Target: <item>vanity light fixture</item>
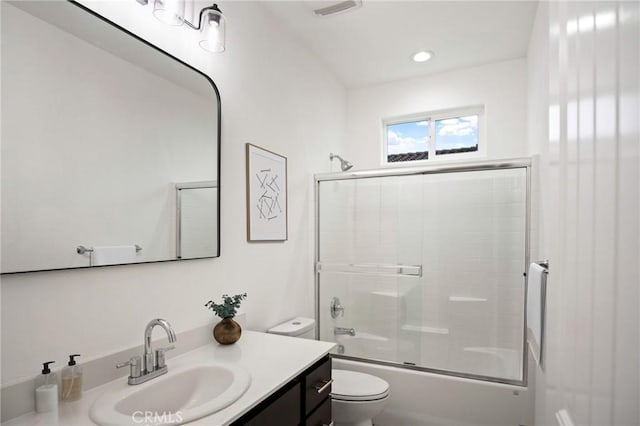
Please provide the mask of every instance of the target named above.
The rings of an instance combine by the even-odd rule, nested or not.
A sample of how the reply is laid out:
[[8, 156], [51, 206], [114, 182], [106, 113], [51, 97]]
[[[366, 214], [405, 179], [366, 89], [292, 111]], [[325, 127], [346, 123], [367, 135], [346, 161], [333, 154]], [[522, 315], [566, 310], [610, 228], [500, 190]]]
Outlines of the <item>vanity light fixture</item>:
[[200, 11], [199, 23], [198, 27], [193, 26], [191, 23], [185, 20], [185, 23], [191, 28], [200, 31], [201, 34], [199, 43], [200, 47], [206, 51], [214, 53], [222, 53], [225, 49], [226, 27], [226, 21], [216, 3], [212, 6], [204, 8]]
[[422, 51], [417, 52], [411, 56], [413, 61], [418, 63], [425, 62], [431, 59], [434, 55], [434, 52], [424, 50]]
[[[226, 21], [221, 11], [216, 4], [203, 8], [200, 12], [197, 26], [186, 20], [184, 16], [185, 10], [185, 0], [154, 0], [154, 4], [153, 13], [156, 18], [167, 25], [178, 26], [185, 24], [190, 28], [200, 32], [199, 46], [204, 50], [213, 53], [221, 53], [225, 51], [226, 26]], [[136, 0], [141, 4], [146, 5], [149, 0]]]
[[160, 21], [171, 26], [180, 26], [184, 23], [185, 1], [183, 0], [155, 0], [153, 11], [154, 16]]

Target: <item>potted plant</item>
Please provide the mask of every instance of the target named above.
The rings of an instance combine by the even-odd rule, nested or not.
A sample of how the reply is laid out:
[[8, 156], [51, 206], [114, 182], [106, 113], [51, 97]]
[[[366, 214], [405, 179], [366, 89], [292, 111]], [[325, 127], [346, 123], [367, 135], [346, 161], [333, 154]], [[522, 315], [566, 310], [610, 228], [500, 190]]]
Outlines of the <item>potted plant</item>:
[[213, 330], [214, 339], [219, 343], [225, 345], [232, 344], [239, 340], [242, 331], [241, 327], [237, 322], [233, 320], [241, 303], [241, 301], [247, 297], [247, 293], [230, 296], [223, 293], [221, 305], [210, 300], [204, 305], [213, 311], [219, 317], [223, 319], [216, 324]]

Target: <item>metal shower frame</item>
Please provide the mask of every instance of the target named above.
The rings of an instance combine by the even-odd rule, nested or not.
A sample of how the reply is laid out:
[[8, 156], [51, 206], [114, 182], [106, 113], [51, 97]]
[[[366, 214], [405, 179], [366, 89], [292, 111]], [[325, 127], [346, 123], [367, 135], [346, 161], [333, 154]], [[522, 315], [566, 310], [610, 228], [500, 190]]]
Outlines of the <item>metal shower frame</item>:
[[[445, 173], [513, 169], [525, 168], [526, 172], [525, 229], [525, 270], [530, 262], [531, 191], [531, 170], [532, 162], [531, 158], [516, 158], [510, 159], [442, 164], [417, 167], [388, 168], [368, 170], [318, 174], [314, 175], [315, 224], [314, 228], [315, 238], [314, 271], [315, 295], [316, 340], [320, 337], [320, 287], [318, 266], [319, 262], [320, 241], [319, 204], [319, 187], [321, 182], [344, 180], [413, 175], [440, 174]], [[331, 354], [335, 358], [374, 364], [462, 378], [517, 386], [526, 387], [528, 382], [528, 364], [526, 306], [527, 283], [526, 270], [525, 274], [523, 294], [524, 314], [522, 353], [522, 380], [515, 380], [472, 374], [406, 364], [384, 360], [371, 359], [337, 354]]]

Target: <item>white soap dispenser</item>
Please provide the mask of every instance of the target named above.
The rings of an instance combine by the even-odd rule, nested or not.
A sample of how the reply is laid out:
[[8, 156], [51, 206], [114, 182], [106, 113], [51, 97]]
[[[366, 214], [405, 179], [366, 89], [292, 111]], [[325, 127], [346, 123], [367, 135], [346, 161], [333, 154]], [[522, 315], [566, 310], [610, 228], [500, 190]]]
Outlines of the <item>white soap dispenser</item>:
[[62, 371], [62, 388], [61, 399], [64, 401], [75, 401], [80, 399], [82, 395], [82, 375], [83, 375], [81, 366], [77, 364], [74, 358], [80, 356], [80, 354], [76, 354], [72, 355], [69, 355], [69, 361], [66, 367]]
[[43, 367], [42, 374], [36, 378], [35, 392], [36, 412], [41, 413], [54, 411], [57, 412], [58, 408], [58, 383], [56, 374], [50, 371], [49, 364], [54, 363], [56, 361], [43, 362]]

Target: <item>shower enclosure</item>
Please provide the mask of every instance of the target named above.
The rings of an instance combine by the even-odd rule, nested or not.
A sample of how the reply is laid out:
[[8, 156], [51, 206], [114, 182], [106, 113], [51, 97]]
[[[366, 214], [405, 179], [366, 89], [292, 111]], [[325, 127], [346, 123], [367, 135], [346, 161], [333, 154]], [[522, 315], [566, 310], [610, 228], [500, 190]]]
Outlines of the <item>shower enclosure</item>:
[[316, 314], [319, 339], [338, 342], [337, 357], [516, 385], [526, 385], [525, 316], [525, 273], [528, 260], [529, 187], [530, 161], [526, 159], [439, 167], [396, 169], [316, 175]]

